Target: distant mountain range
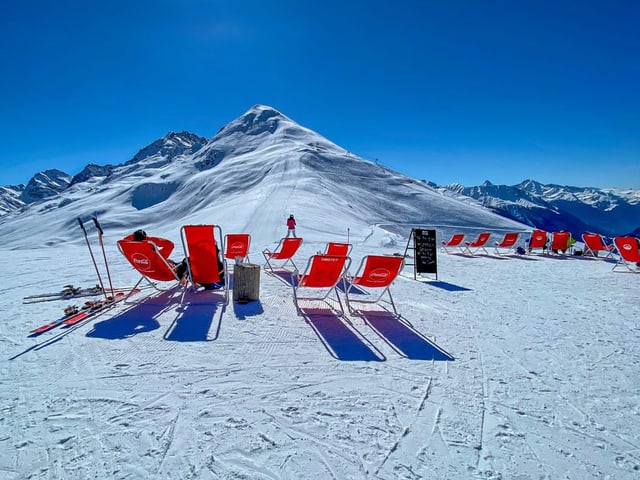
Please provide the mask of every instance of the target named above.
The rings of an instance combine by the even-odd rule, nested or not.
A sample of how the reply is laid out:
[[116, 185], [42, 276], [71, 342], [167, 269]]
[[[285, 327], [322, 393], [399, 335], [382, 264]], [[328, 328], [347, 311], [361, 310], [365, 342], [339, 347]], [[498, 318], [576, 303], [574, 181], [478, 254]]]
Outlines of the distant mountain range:
[[24, 246], [23, 238], [37, 236], [44, 244], [68, 241], [69, 229], [78, 215], [105, 214], [112, 227], [127, 231], [135, 225], [174, 231], [189, 221], [210, 222], [214, 219], [237, 231], [250, 231], [252, 224], [273, 224], [273, 238], [282, 234], [282, 218], [271, 218], [273, 209], [262, 208], [266, 204], [280, 205], [283, 217], [291, 211], [303, 211], [312, 218], [307, 224], [320, 223], [327, 232], [336, 214], [348, 218], [355, 234], [370, 235], [372, 226], [383, 226], [385, 230], [406, 234], [408, 226], [437, 226], [440, 231], [465, 229], [526, 230], [527, 226], [552, 230], [567, 229], [576, 235], [592, 230], [609, 236], [638, 232], [640, 228], [640, 191], [625, 191], [545, 185], [529, 180], [514, 186], [497, 186], [487, 182], [477, 188], [458, 185], [439, 186], [412, 178], [356, 156], [270, 107], [257, 105], [222, 128], [211, 140], [188, 132], [171, 132], [140, 150], [134, 157], [123, 163], [103, 166], [90, 164], [74, 177], [55, 169], [39, 173], [25, 185], [0, 187], [0, 234], [5, 245]]
[[585, 232], [595, 232], [606, 236], [631, 235], [640, 235], [640, 190], [601, 189], [590, 187], [578, 187], [542, 184], [532, 180], [526, 180], [515, 186], [495, 185], [486, 180], [481, 186], [469, 187], [456, 184], [436, 188], [444, 193], [463, 200], [470, 198], [498, 214], [547, 231], [568, 230], [578, 236]]

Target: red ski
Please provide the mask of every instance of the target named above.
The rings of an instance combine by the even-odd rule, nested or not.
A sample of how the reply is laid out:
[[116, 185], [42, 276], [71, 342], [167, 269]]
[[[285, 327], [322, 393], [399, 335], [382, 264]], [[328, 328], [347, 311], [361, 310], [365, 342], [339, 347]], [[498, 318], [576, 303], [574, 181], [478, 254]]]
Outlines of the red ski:
[[62, 324], [64, 321], [72, 319], [81, 315], [83, 319], [88, 315], [89, 311], [81, 311], [83, 312], [78, 312], [70, 315], [66, 315], [60, 318], [49, 323], [45, 324], [30, 331], [31, 335], [37, 335], [45, 332], [57, 326]]
[[[117, 292], [114, 297], [109, 300], [104, 299], [94, 302], [87, 302], [81, 311], [75, 311], [49, 323], [40, 326], [30, 331], [33, 336], [38, 335], [47, 331], [60, 325], [70, 326], [76, 324], [85, 319], [101, 311], [105, 308], [126, 299], [127, 294], [123, 292]], [[137, 289], [132, 292], [132, 294], [136, 294], [141, 290]]]
[[[127, 295], [123, 292], [117, 292], [114, 296], [107, 299], [102, 299], [95, 302], [87, 302], [85, 305], [86, 309], [75, 315], [63, 321], [62, 324], [68, 326], [73, 325], [83, 320], [88, 317], [93, 315], [114, 304], [125, 299]], [[137, 289], [134, 293], [137, 293]]]

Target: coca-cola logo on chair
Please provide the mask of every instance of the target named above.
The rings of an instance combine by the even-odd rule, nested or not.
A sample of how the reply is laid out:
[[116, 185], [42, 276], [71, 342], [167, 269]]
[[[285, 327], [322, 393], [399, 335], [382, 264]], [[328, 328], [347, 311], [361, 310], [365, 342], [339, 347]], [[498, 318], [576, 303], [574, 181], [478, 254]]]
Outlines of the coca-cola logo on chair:
[[136, 253], [132, 255], [132, 261], [134, 265], [136, 265], [137, 268], [142, 271], [146, 271], [150, 269], [151, 262], [150, 261], [146, 255], [138, 253]]
[[372, 270], [370, 274], [369, 275], [370, 280], [378, 282], [383, 282], [388, 278], [389, 278], [391, 274], [389, 270], [385, 268], [377, 268], [373, 270]]

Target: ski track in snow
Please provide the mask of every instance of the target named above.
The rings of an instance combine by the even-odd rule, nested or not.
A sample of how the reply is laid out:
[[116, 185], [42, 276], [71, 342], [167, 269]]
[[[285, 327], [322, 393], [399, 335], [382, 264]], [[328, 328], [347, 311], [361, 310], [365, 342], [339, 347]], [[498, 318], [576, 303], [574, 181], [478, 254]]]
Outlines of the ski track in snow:
[[[640, 415], [637, 372], [640, 361], [637, 290], [640, 276], [612, 273], [610, 263], [580, 259], [568, 260], [438, 256], [441, 284], [400, 278], [392, 288], [399, 310], [415, 329], [456, 358], [449, 362], [405, 358], [360, 318], [349, 318], [353, 328], [385, 357], [382, 361], [342, 361], [331, 356], [310, 324], [295, 313], [290, 286], [279, 279], [261, 274], [261, 301], [242, 307], [231, 303], [223, 312], [203, 305], [180, 310], [177, 297], [162, 296], [156, 305], [118, 306], [68, 330], [58, 328], [29, 339], [28, 330], [59, 315], [66, 302], [22, 306], [20, 297], [69, 282], [36, 282], [42, 270], [81, 285], [94, 284], [86, 258], [72, 255], [72, 250], [51, 249], [49, 254], [14, 251], [0, 255], [0, 269], [21, 268], [26, 280], [19, 285], [6, 279], [0, 300], [4, 320], [0, 334], [2, 388], [0, 392], [0, 478], [152, 478], [367, 479], [636, 478], [640, 473]], [[112, 276], [127, 285], [136, 277], [112, 251]], [[299, 258], [314, 253], [318, 245], [309, 241]], [[186, 315], [189, 329], [179, 320]]]

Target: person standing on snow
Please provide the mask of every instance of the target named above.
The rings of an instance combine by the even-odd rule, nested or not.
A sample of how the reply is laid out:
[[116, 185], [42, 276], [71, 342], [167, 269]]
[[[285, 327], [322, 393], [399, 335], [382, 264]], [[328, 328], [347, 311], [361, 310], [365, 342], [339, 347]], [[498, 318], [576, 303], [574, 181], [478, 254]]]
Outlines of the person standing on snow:
[[287, 234], [287, 239], [291, 234], [295, 239], [296, 237], [295, 229], [296, 225], [296, 222], [293, 214], [291, 214], [287, 220], [286, 223], [288, 229]]

